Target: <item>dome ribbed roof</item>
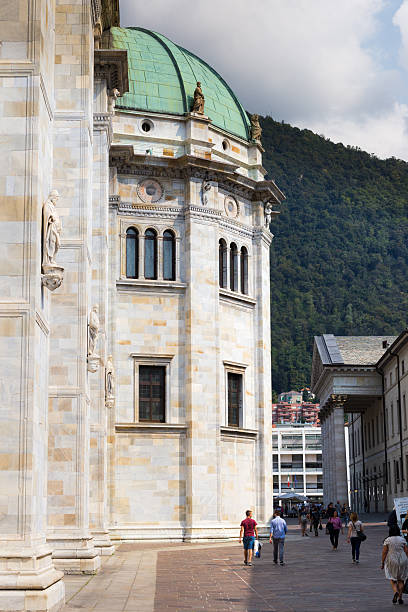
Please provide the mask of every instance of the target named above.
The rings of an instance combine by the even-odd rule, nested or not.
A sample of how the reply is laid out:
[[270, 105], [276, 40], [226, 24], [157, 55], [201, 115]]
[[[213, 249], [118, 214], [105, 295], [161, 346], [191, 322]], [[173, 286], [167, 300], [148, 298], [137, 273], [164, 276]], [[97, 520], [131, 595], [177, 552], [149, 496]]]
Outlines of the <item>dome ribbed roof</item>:
[[250, 126], [247, 114], [235, 95], [219, 74], [205, 62], [190, 52], [175, 44], [160, 34], [141, 28], [126, 28], [112, 27], [111, 32], [111, 43], [114, 48], [125, 49], [128, 53], [129, 77], [129, 92], [117, 99], [116, 108], [141, 110], [182, 115], [191, 110], [196, 82], [200, 80], [205, 98], [205, 114], [211, 118], [213, 124], [230, 133], [249, 140]]

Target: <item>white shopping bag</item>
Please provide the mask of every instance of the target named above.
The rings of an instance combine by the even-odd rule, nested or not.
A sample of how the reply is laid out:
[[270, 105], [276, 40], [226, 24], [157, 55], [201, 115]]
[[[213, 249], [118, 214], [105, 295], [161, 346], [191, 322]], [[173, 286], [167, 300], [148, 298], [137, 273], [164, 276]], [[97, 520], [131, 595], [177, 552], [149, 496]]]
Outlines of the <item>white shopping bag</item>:
[[260, 558], [261, 556], [261, 550], [262, 546], [261, 542], [257, 539], [256, 538], [254, 545], [254, 556]]

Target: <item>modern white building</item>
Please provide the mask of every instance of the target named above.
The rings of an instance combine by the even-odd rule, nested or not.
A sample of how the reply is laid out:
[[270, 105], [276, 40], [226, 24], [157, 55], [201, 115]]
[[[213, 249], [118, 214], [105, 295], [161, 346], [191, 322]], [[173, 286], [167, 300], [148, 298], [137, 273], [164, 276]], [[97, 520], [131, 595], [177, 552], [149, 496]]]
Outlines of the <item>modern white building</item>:
[[321, 429], [310, 425], [294, 425], [274, 425], [272, 436], [273, 468], [273, 494], [275, 506], [278, 502], [280, 493], [295, 492], [308, 497], [312, 501], [323, 502], [323, 485]]

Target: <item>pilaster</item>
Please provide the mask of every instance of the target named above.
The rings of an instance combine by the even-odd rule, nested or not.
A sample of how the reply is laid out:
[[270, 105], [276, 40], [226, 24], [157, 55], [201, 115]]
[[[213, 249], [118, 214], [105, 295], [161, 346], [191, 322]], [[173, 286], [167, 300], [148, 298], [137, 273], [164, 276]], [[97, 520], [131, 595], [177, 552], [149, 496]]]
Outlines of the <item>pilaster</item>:
[[93, 54], [93, 27], [89, 2], [85, 0], [73, 4], [63, 0], [56, 0], [57, 29], [55, 51], [54, 179], [54, 185], [61, 193], [61, 214], [64, 231], [61, 247], [61, 260], [66, 272], [64, 283], [58, 295], [54, 294], [52, 300], [50, 377], [49, 382], [49, 470], [48, 497], [48, 540], [53, 549], [54, 564], [68, 573], [96, 573], [101, 563], [89, 527], [90, 439], [90, 391], [87, 364], [89, 314], [93, 305], [91, 290], [92, 216]]
[[[41, 284], [42, 249], [41, 245], [43, 204], [53, 187], [50, 170], [52, 166], [53, 66], [47, 59], [53, 56], [54, 38], [54, 13], [49, 2], [28, 0], [24, 6], [11, 2], [2, 3], [0, 66], [1, 131], [0, 150], [0, 237], [2, 255], [0, 259], [0, 450], [0, 610], [56, 612], [64, 605], [65, 591], [61, 573], [55, 569], [46, 537], [47, 431], [47, 389], [49, 346], [49, 313], [50, 291]], [[40, 19], [48, 9], [48, 28]]]

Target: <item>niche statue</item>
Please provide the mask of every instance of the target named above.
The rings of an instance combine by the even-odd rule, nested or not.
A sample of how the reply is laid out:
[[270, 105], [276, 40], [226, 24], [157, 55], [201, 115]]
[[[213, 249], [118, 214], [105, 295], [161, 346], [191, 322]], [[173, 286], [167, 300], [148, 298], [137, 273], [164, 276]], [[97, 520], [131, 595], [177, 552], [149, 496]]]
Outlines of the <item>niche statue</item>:
[[62, 227], [59, 215], [56, 207], [59, 197], [58, 191], [52, 190], [43, 206], [42, 215], [42, 284], [47, 287], [52, 292], [62, 284], [64, 268], [58, 265], [55, 260], [57, 254], [60, 246], [60, 238]]
[[112, 408], [114, 404], [115, 394], [115, 371], [114, 369], [112, 355], [109, 355], [107, 359], [105, 371], [105, 404], [107, 408]]
[[95, 353], [97, 339], [100, 331], [99, 309], [97, 305], [93, 305], [89, 318], [88, 331], [88, 371], [92, 372], [96, 372], [100, 361], [100, 357]]
[[204, 106], [205, 100], [201, 87], [201, 83], [197, 81], [197, 85], [196, 88], [194, 92], [194, 98], [193, 102], [192, 111], [193, 112], [204, 115]]

